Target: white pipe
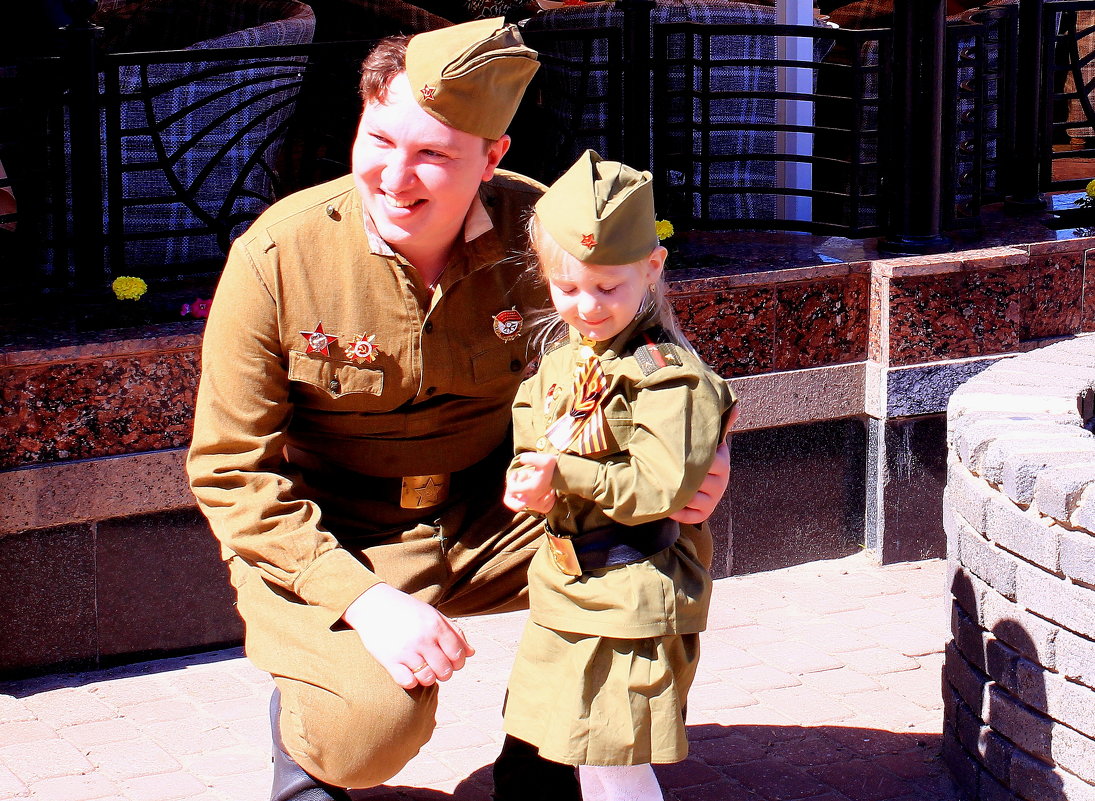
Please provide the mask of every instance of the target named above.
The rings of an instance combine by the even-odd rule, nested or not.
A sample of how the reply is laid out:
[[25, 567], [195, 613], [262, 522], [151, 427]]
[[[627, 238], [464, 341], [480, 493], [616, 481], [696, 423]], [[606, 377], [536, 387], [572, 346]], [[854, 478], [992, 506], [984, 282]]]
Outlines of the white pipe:
[[[779, 66], [777, 70], [777, 90], [809, 97], [814, 94], [813, 70], [809, 68]], [[814, 102], [807, 100], [782, 100], [777, 100], [776, 119], [778, 125], [812, 126], [814, 118]], [[812, 187], [812, 164], [794, 161], [778, 161], [777, 166], [777, 186], [792, 189], [807, 190]], [[814, 13], [812, 0], [776, 0], [776, 23], [813, 27]], [[812, 197], [797, 195], [777, 195], [776, 213], [781, 219], [808, 221], [812, 220]], [[777, 37], [776, 48], [777, 59], [813, 62], [813, 39], [808, 37]], [[813, 133], [777, 131], [776, 153], [792, 156], [810, 156], [813, 152]]]

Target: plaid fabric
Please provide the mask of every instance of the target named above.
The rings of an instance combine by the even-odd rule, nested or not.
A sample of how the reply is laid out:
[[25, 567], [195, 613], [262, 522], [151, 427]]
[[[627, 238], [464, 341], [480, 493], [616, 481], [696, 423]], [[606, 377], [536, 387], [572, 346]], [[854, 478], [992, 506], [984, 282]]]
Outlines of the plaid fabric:
[[292, 44], [311, 39], [301, 39], [300, 24], [313, 16], [307, 6], [296, 0], [187, 0], [182, 8], [177, 0], [99, 0], [99, 5], [91, 20], [104, 28], [102, 47], [107, 52], [137, 52], [208, 47], [217, 48], [249, 46], [257, 44]]
[[308, 0], [316, 16], [315, 41], [348, 41], [366, 39], [377, 39], [392, 35], [404, 34], [409, 35], [452, 25], [450, 16], [434, 13], [432, 6], [437, 3], [424, 3], [414, 4], [400, 0]]
[[[273, 201], [272, 177], [287, 120], [292, 113], [306, 58], [226, 59], [117, 67], [120, 96], [116, 105], [108, 103], [105, 114], [116, 114], [120, 132], [120, 164], [114, 163], [108, 146], [104, 170], [121, 176], [121, 203], [107, 206], [108, 222], [123, 227], [125, 269], [157, 268], [221, 260], [232, 240]], [[294, 0], [258, 0], [230, 3], [209, 0], [197, 3], [203, 22], [185, 25], [187, 35], [230, 31], [195, 42], [188, 49], [300, 44], [311, 41], [315, 21], [310, 7]], [[137, 43], [131, 27], [142, 28], [151, 22], [143, 17], [140, 25], [115, 25], [114, 44], [133, 48]], [[128, 19], [134, 3], [114, 2], [121, 19]], [[166, 38], [160, 38], [159, 46], [172, 46]], [[192, 16], [177, 13], [173, 19]], [[149, 5], [140, 0], [142, 11]]]
[[[775, 37], [701, 32], [697, 35], [674, 33], [664, 42], [670, 57], [690, 56], [700, 62], [705, 48], [710, 60], [707, 66], [677, 66], [651, 82], [657, 108], [654, 114], [655, 143], [651, 158], [659, 182], [660, 212], [682, 222], [775, 218], [776, 195], [763, 191], [776, 185], [776, 163], [767, 157], [776, 150], [776, 133], [756, 129], [756, 123], [775, 123], [772, 95], [776, 90], [776, 68], [763, 63], [775, 58]], [[620, 67], [609, 55], [612, 42], [619, 42], [623, 14], [610, 3], [562, 8], [537, 15], [525, 23], [526, 40], [541, 53], [540, 94], [549, 123], [540, 133], [540, 142], [556, 172], [566, 168], [586, 147], [618, 159], [622, 146], [619, 121]], [[726, 0], [699, 2], [660, 0], [652, 13], [654, 42], [660, 42], [659, 27], [669, 23], [692, 22], [704, 24], [775, 24], [773, 6]], [[815, 60], [824, 57], [830, 42], [815, 38]], [[727, 59], [755, 59], [762, 63], [745, 65], [717, 63]], [[701, 120], [710, 126], [705, 129], [696, 126]], [[550, 168], [542, 177], [552, 180]], [[554, 142], [545, 132], [554, 132]]]

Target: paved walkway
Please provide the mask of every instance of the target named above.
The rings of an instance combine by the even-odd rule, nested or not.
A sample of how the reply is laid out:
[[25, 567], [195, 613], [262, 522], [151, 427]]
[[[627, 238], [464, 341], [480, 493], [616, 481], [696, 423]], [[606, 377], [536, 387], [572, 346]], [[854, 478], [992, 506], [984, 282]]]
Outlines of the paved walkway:
[[[710, 629], [705, 635], [700, 673], [690, 699], [691, 757], [682, 763], [657, 769], [670, 801], [953, 801], [956, 797], [938, 759], [942, 714], [939, 688], [943, 646], [948, 636], [944, 563], [936, 560], [879, 567], [859, 555], [716, 582]], [[263, 801], [268, 798], [270, 770], [266, 709], [271, 683], [234, 649], [89, 673], [58, 675], [0, 685], [0, 799], [168, 801]], [[360, 793], [372, 801], [488, 801], [490, 765], [500, 745], [500, 704], [510, 662], [524, 617], [523, 613], [464, 621], [478, 653], [444, 688], [435, 738], [389, 785]]]

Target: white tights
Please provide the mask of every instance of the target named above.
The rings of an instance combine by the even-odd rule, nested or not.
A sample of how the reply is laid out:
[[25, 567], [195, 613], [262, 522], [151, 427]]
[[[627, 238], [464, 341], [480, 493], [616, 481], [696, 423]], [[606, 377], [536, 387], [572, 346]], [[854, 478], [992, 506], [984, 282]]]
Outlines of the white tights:
[[584, 801], [662, 801], [663, 797], [658, 781], [650, 764], [641, 764], [628, 766], [579, 766], [579, 776]]

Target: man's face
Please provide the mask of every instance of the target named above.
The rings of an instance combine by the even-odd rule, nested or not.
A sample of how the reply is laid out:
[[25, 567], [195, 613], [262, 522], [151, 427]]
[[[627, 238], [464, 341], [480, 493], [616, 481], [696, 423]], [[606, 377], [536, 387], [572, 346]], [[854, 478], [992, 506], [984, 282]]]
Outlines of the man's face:
[[489, 145], [478, 136], [449, 127], [424, 111], [415, 100], [404, 72], [392, 79], [385, 102], [368, 102], [363, 111], [352, 153], [352, 172], [364, 205], [382, 238], [414, 265], [430, 270], [435, 262], [445, 259], [462, 229], [464, 220], [481, 183], [490, 179], [509, 142], [507, 136]]

